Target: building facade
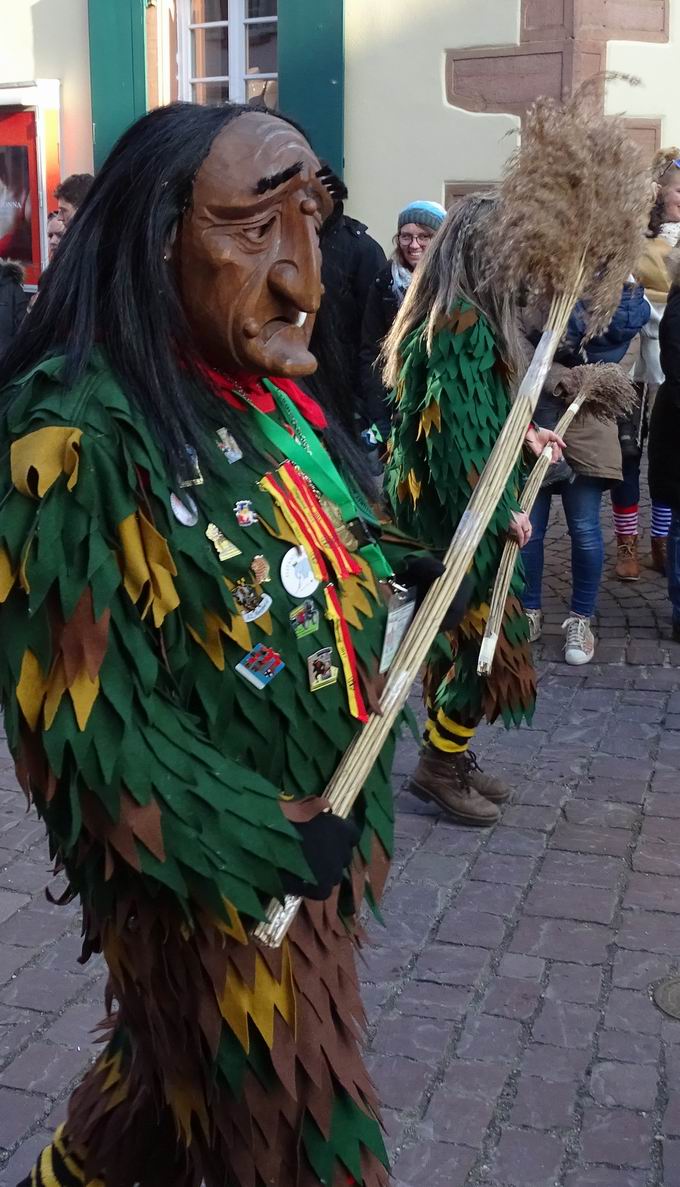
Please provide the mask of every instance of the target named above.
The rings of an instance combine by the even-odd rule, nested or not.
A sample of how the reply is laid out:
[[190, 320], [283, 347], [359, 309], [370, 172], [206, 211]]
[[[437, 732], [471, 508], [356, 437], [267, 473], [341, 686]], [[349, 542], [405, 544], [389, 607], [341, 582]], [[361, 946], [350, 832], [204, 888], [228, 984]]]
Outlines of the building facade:
[[496, 181], [520, 134], [523, 113], [538, 94], [568, 97], [584, 78], [606, 69], [638, 76], [641, 84], [609, 83], [605, 102], [608, 111], [624, 111], [632, 134], [651, 154], [657, 146], [680, 141], [680, 0], [417, 0], [243, 0], [15, 0], [3, 6], [0, 57], [0, 141], [0, 239], [2, 243], [2, 185], [8, 210], [18, 204], [4, 174], [21, 164], [17, 114], [34, 111], [39, 145], [34, 169], [39, 228], [32, 228], [42, 245], [55, 173], [86, 172], [100, 164], [123, 129], [147, 109], [179, 98], [197, 102], [263, 101], [295, 117], [307, 130], [319, 153], [345, 174], [350, 191], [350, 210], [388, 247], [399, 209], [414, 197], [448, 201], [469, 190]]

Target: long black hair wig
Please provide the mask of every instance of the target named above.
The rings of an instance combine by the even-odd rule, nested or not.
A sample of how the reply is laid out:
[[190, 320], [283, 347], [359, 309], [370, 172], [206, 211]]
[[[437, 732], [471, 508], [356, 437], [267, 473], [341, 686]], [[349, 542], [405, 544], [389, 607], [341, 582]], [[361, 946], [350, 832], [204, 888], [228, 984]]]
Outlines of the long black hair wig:
[[[185, 455], [187, 443], [201, 450], [211, 426], [235, 420], [223, 400], [218, 402], [203, 375], [168, 254], [173, 235], [191, 203], [194, 180], [217, 135], [234, 120], [254, 110], [252, 106], [232, 104], [212, 107], [176, 102], [139, 118], [120, 138], [101, 169], [44, 274], [34, 306], [0, 361], [0, 390], [8, 387], [39, 362], [49, 357], [64, 355], [63, 383], [70, 388], [83, 376], [95, 346], [101, 347], [120, 385], [146, 419], [173, 469]], [[316, 390], [329, 416], [329, 444], [338, 458], [364, 486], [361, 454], [337, 423], [334, 392]]]

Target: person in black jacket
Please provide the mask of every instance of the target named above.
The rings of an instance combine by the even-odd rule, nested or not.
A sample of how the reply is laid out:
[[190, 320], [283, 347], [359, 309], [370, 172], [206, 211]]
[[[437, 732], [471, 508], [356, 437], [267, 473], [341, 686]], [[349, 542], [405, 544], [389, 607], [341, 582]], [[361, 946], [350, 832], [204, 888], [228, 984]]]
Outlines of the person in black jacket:
[[387, 392], [383, 385], [377, 364], [383, 341], [391, 327], [408, 288], [415, 268], [427, 250], [433, 237], [445, 218], [446, 211], [439, 203], [418, 201], [408, 205], [399, 214], [392, 258], [376, 275], [366, 303], [361, 336], [360, 369], [362, 398], [369, 424], [375, 424], [384, 440], [389, 435], [391, 418]]
[[672, 285], [659, 330], [661, 365], [665, 379], [657, 392], [651, 417], [648, 448], [650, 493], [653, 501], [671, 507], [671, 521], [667, 546], [667, 569], [668, 589], [672, 610], [672, 626], [673, 638], [680, 643], [680, 470], [678, 463], [680, 452], [680, 249], [675, 249], [668, 258], [667, 265]]
[[4, 353], [22, 321], [27, 309], [29, 299], [22, 286], [23, 278], [23, 270], [20, 264], [6, 260], [0, 260], [0, 356]]

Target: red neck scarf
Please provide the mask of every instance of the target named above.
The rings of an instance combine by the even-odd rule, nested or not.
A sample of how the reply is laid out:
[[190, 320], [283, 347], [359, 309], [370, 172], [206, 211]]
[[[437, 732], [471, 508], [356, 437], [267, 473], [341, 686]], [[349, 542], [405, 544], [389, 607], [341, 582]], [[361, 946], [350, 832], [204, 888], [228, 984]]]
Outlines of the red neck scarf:
[[[234, 388], [241, 388], [248, 397], [248, 401], [260, 411], [266, 413], [275, 413], [276, 405], [272, 394], [263, 388], [260, 377], [239, 373], [232, 377], [227, 377], [205, 365], [203, 370], [216, 394], [233, 408], [244, 412], [248, 405], [235, 393]], [[303, 416], [313, 428], [323, 430], [327, 425], [327, 419], [319, 404], [299, 388], [291, 379], [277, 378], [270, 380], [289, 397]]]

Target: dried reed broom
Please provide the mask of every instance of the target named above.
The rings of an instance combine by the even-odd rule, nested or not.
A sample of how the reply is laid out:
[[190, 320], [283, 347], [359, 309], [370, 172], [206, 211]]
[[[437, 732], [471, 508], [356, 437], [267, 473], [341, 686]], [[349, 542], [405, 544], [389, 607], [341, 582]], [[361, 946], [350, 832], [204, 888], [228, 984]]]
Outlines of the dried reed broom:
[[[500, 189], [499, 215], [489, 221], [487, 252], [490, 283], [521, 285], [550, 304], [545, 330], [506, 420], [444, 559], [445, 571], [427, 594], [394, 659], [380, 701], [380, 714], [373, 714], [347, 750], [325, 792], [332, 812], [347, 817], [404, 705], [447, 611], [461, 584], [515, 466], [540, 393], [575, 301], [584, 294], [588, 296], [589, 334], [605, 328], [619, 302], [623, 284], [635, 262], [649, 207], [649, 184], [638, 148], [628, 139], [622, 121], [595, 113], [591, 86], [583, 89], [563, 107], [550, 99], [538, 99], [525, 121], [521, 146]], [[273, 900], [253, 935], [266, 945], [279, 946], [302, 901], [289, 895], [283, 905]]]
[[[634, 386], [617, 364], [601, 364], [574, 367], [570, 372], [572, 384], [578, 386], [578, 391], [556, 426], [556, 433], [562, 437], [579, 413], [601, 420], [611, 420], [632, 414], [637, 398]], [[479, 675], [485, 676], [491, 673], [505, 608], [519, 551], [516, 540], [507, 539], [493, 589], [488, 620], [480, 650], [477, 670]], [[552, 460], [552, 448], [548, 445], [532, 469], [521, 495], [520, 507], [523, 512], [530, 514]]]

